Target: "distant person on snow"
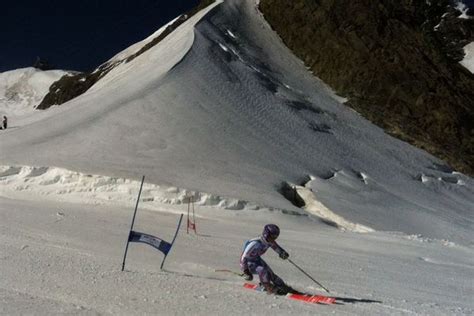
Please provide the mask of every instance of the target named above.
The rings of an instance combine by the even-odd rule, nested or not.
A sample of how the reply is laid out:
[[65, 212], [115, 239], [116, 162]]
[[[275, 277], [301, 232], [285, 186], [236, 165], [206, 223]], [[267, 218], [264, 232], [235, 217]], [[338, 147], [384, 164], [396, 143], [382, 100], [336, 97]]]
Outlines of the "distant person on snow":
[[278, 226], [274, 224], [269, 224], [264, 227], [262, 235], [256, 238], [248, 240], [245, 244], [240, 260], [240, 265], [244, 275], [245, 280], [249, 281], [253, 280], [253, 274], [258, 274], [261, 284], [269, 295], [273, 293], [278, 294], [287, 291], [289, 290], [282, 279], [276, 275], [261, 257], [268, 249], [270, 247], [277, 252], [280, 257], [285, 260], [289, 257], [288, 253], [275, 242], [281, 232]]
[[4, 115], [3, 117], [1, 129], [5, 130], [7, 129], [8, 121], [7, 117]]

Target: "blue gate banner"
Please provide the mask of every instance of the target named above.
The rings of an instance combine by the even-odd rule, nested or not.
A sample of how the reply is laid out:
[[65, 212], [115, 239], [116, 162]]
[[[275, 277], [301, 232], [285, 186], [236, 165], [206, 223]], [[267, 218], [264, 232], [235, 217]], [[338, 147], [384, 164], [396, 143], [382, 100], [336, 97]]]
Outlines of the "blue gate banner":
[[132, 242], [139, 242], [147, 244], [159, 250], [165, 254], [165, 256], [167, 255], [170, 250], [172, 246], [173, 245], [157, 237], [147, 234], [139, 232], [133, 231], [131, 231], [130, 234], [129, 241]]

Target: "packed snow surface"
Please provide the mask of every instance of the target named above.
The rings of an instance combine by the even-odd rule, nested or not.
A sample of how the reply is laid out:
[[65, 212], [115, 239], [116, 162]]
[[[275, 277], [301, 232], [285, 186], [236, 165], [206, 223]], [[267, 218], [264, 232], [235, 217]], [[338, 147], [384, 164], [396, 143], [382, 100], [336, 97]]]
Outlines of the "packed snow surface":
[[[85, 94], [29, 119], [10, 120], [11, 127], [0, 134], [0, 314], [231, 314], [442, 315], [468, 315], [474, 313], [472, 300], [474, 279], [474, 180], [454, 170], [427, 153], [391, 137], [342, 104], [343, 100], [307, 71], [306, 67], [285, 47], [257, 9], [255, 0], [230, 0], [218, 2], [189, 19], [164, 40], [129, 63], [120, 63]], [[243, 289], [239, 276], [214, 270], [238, 270], [238, 260], [244, 240], [258, 236], [265, 223], [277, 223], [283, 229], [279, 242], [296, 262], [330, 290], [341, 305], [328, 306], [304, 304]], [[196, 198], [198, 235], [188, 234], [183, 226], [162, 272], [158, 269], [163, 255], [146, 245], [131, 244], [125, 273], [120, 271], [122, 258], [141, 176], [147, 175], [135, 228], [170, 241], [175, 231], [179, 213], [187, 213], [187, 196]], [[276, 273], [291, 285], [303, 291], [319, 293], [320, 289], [302, 273], [270, 251], [265, 257]], [[306, 206], [297, 208], [280, 192], [290, 185]], [[121, 58], [138, 50], [141, 43], [117, 55]]]
[[[474, 308], [471, 298], [474, 270], [472, 249], [416, 236], [391, 233], [360, 234], [340, 231], [299, 216], [290, 216], [278, 212], [245, 210], [235, 211], [204, 207], [197, 207], [197, 228], [199, 235], [189, 234], [182, 228], [164, 266], [165, 272], [159, 269], [163, 255], [149, 246], [131, 243], [129, 248], [125, 272], [120, 272], [123, 255], [134, 208], [70, 204], [63, 202], [38, 200], [34, 201], [13, 200], [0, 197], [0, 315], [33, 314], [37, 315], [68, 314], [142, 315], [147, 314], [239, 315], [243, 314], [276, 315], [472, 315]], [[278, 243], [290, 253], [291, 259], [332, 292], [341, 305], [330, 306], [306, 304], [243, 289], [241, 278], [230, 273], [215, 271], [229, 269], [238, 272], [238, 259], [245, 239], [258, 236], [264, 224], [269, 222], [277, 223], [283, 229]], [[176, 228], [179, 212], [186, 213], [186, 205], [163, 204], [160, 212], [139, 208], [134, 229], [171, 241]], [[313, 293], [322, 293], [314, 283], [289, 263], [280, 259], [271, 249], [264, 257], [278, 275], [295, 288]]]

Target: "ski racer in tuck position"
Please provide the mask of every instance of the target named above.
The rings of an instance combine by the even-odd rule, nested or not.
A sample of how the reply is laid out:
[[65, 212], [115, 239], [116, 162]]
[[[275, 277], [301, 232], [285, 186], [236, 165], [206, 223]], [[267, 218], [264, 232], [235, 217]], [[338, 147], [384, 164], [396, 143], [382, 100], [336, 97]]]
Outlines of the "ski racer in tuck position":
[[249, 281], [253, 280], [253, 274], [258, 274], [261, 284], [265, 289], [268, 294], [286, 294], [289, 288], [285, 284], [283, 280], [274, 273], [268, 265], [261, 257], [268, 249], [270, 247], [276, 252], [278, 253], [279, 257], [285, 260], [289, 257], [288, 253], [275, 242], [281, 232], [278, 226], [274, 224], [267, 224], [264, 228], [262, 235], [256, 238], [248, 240], [245, 244], [240, 260], [240, 266], [245, 280]]

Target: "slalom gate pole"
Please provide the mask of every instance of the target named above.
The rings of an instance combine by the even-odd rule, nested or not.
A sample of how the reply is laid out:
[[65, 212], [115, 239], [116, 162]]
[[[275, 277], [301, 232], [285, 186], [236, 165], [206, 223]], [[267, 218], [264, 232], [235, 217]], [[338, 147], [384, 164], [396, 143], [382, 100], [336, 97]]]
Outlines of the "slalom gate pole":
[[[173, 239], [171, 243], [171, 247], [170, 250], [171, 250], [179, 231], [183, 217], [183, 214], [181, 214], [178, 224], [178, 226], [175, 234]], [[169, 252], [164, 256], [164, 257], [160, 267], [160, 270], [162, 270], [163, 266]]]
[[193, 222], [195, 234], [197, 234], [197, 230], [195, 216], [194, 200], [194, 197], [193, 196], [191, 197], [192, 201], [191, 199], [192, 203], [193, 217]]
[[303, 273], [313, 281], [317, 284], [328, 293], [330, 293], [331, 292], [327, 289], [312, 277], [296, 264], [292, 261], [292, 260], [288, 259], [287, 260]]
[[190, 218], [190, 197], [188, 198], [187, 213], [187, 225], [186, 230], [187, 234], [189, 234], [189, 230]]
[[123, 259], [122, 268], [122, 272], [124, 271], [126, 258], [128, 250], [129, 243], [131, 232], [132, 234], [133, 227], [137, 212], [139, 202], [144, 182], [145, 176], [143, 175], [142, 179], [138, 196], [131, 225], [128, 237], [124, 255]]

